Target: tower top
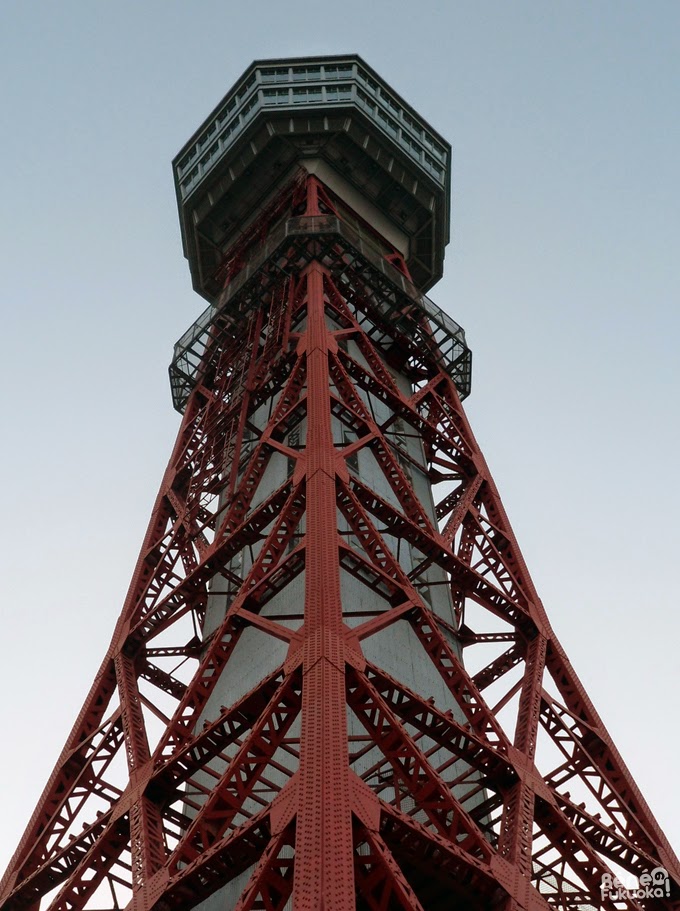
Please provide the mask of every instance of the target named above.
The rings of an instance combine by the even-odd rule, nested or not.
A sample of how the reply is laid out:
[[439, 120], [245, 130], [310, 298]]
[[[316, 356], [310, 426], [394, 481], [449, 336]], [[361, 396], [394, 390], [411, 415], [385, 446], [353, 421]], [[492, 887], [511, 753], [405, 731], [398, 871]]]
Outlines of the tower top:
[[194, 289], [211, 302], [219, 291], [214, 275], [228, 246], [297, 167], [313, 171], [360, 210], [360, 199], [372, 221], [379, 217], [383, 231], [402, 250], [415, 284], [424, 292], [442, 275], [444, 252], [449, 236], [451, 146], [369, 67], [358, 55], [255, 60], [176, 156], [173, 165], [184, 251], [189, 262]]

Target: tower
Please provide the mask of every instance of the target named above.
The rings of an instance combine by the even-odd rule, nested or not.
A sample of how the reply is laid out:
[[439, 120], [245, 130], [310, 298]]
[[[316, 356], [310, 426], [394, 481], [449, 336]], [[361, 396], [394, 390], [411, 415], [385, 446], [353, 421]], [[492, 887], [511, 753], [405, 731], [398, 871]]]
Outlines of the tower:
[[[450, 147], [358, 57], [333, 57], [253, 63], [174, 161], [183, 242], [195, 288], [209, 306], [176, 345], [169, 378], [182, 422], [110, 648], [2, 883], [2, 909], [296, 909], [488, 909], [671, 908], [678, 899], [678, 864], [550, 628], [490, 473], [460, 405], [470, 389], [470, 355], [462, 329], [424, 295], [441, 274], [449, 227]], [[639, 889], [618, 889], [612, 874], [637, 876]]]

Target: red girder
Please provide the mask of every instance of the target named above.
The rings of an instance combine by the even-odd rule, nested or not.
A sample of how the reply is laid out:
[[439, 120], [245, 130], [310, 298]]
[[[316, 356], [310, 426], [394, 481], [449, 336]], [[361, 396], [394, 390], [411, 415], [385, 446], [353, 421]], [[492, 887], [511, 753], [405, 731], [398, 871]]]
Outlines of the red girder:
[[642, 814], [634, 811], [638, 809], [635, 804], [631, 805], [635, 798], [628, 788], [620, 790], [621, 771], [598, 734], [591, 739], [591, 744], [599, 747], [600, 756], [592, 755], [582, 736], [574, 727], [567, 724], [564, 719], [571, 716], [563, 710], [559, 710], [552, 700], [544, 698], [541, 705], [544, 728], [565, 757], [565, 763], [546, 774], [546, 780], [553, 788], [562, 787], [577, 779], [588, 788], [622, 835], [651, 856], [656, 855], [656, 863], [665, 864], [664, 847], [646, 828]]
[[[532, 870], [532, 855], [533, 825], [535, 814], [535, 797], [531, 781], [522, 775], [511, 790], [504, 808], [499, 839], [499, 852], [519, 869], [524, 877], [530, 877]], [[528, 644], [520, 700], [520, 704], [514, 740], [514, 747], [528, 763], [534, 765], [541, 696], [541, 681], [545, 658], [546, 639], [539, 634]]]
[[171, 873], [194, 860], [221, 838], [232, 825], [235, 816], [243, 810], [243, 806], [300, 712], [299, 680], [291, 676], [285, 679], [273, 694], [269, 702], [248, 732], [236, 754], [227, 767], [209, 797], [202, 806], [182, 840], [174, 851], [170, 869]]
[[534, 628], [528, 607], [522, 600], [515, 601], [508, 593], [494, 585], [479, 572], [469, 568], [459, 556], [443, 545], [440, 536], [430, 536], [403, 514], [374, 491], [353, 477], [350, 485], [357, 499], [369, 514], [379, 519], [392, 535], [407, 541], [424, 554], [431, 554], [437, 565], [448, 571], [452, 584], [459, 586], [477, 602], [497, 614], [500, 618], [529, 630]]
[[254, 725], [272, 699], [282, 679], [283, 671], [279, 668], [265, 678], [252, 690], [231, 706], [223, 708], [216, 720], [208, 724], [165, 763], [159, 766], [152, 780], [153, 790], [162, 794], [167, 801], [167, 794], [173, 794], [179, 786], [228, 748], [241, 740]]
[[287, 828], [271, 839], [259, 860], [236, 906], [234, 911], [250, 911], [255, 908], [264, 908], [268, 911], [283, 911], [292, 893], [294, 864], [293, 853], [295, 842], [294, 824], [290, 824]]
[[[380, 805], [380, 833], [385, 843], [403, 868], [407, 862], [415, 868], [438, 881], [440, 885], [439, 893], [440, 899], [450, 902], [454, 896], [469, 900], [473, 896], [485, 903], [503, 893], [504, 887], [496, 857], [492, 857], [490, 861], [467, 854], [457, 843], [432, 832], [415, 819], [381, 800]], [[442, 901], [442, 909], [448, 906]]]
[[[70, 877], [88, 855], [93, 845], [100, 839], [110, 820], [110, 810], [84, 829], [63, 848], [52, 855], [49, 862], [39, 867], [30, 875], [22, 881], [20, 889], [4, 907], [10, 909], [29, 906], [31, 899], [39, 900], [41, 896], [53, 889]], [[118, 835], [121, 849], [128, 841], [127, 826], [119, 827]]]
[[[111, 871], [114, 864], [119, 861], [121, 851], [130, 840], [125, 837], [126, 833], [124, 829], [116, 839], [107, 840], [102, 838], [97, 841], [57, 895], [47, 907], [48, 911], [68, 911], [75, 907], [83, 907], [97, 891], [103, 883], [109, 880], [113, 891], [114, 883], [122, 884], [126, 881], [120, 876], [113, 875]], [[123, 876], [130, 873], [130, 868], [124, 866], [121, 872]], [[124, 885], [123, 894], [127, 891]]]
[[440, 834], [457, 843], [467, 852], [489, 856], [490, 849], [475, 824], [428, 761], [391, 708], [365, 675], [355, 670], [348, 681], [348, 704], [367, 730], [371, 740], [382, 752], [393, 768], [406, 792], [414, 801], [417, 808], [428, 816], [428, 820]]
[[[47, 849], [47, 841], [56, 836], [57, 842], [66, 834], [73, 819], [93, 788], [96, 778], [103, 774], [102, 769], [96, 777], [92, 767], [108, 744], [108, 737], [115, 737], [113, 750], [109, 749], [107, 756], [109, 762], [123, 741], [121, 720], [111, 722], [108, 733], [102, 743], [93, 745], [93, 739], [101, 730], [100, 723], [115, 688], [115, 674], [112, 660], [107, 659], [97, 677], [60, 759], [43, 793], [20, 844], [2, 881], [0, 895], [8, 894], [16, 885], [20, 888], [23, 880], [43, 865], [54, 849], [52, 845]], [[77, 788], [85, 780], [81, 796], [77, 797]], [[75, 807], [68, 808], [75, 796]]]
[[450, 711], [446, 712], [439, 709], [430, 701], [423, 701], [422, 695], [418, 695], [374, 665], [367, 663], [365, 674], [372, 685], [400, 718], [469, 766], [470, 771], [483, 775], [486, 786], [505, 791], [515, 781], [515, 771], [507, 756], [490, 746], [488, 741], [474, 734], [469, 727], [457, 722]]
[[147, 906], [152, 911], [183, 911], [187, 908], [193, 907], [260, 859], [271, 839], [270, 817], [271, 811], [268, 807], [216, 842], [193, 861], [178, 871], [170, 878], [165, 870], [165, 877], [157, 876], [158, 884], [152, 880], [149, 884], [151, 903]]
[[384, 911], [397, 905], [406, 911], [425, 911], [379, 833], [366, 828], [357, 833], [356, 837], [361, 846], [368, 848], [368, 852], [355, 853], [355, 874], [358, 892], [372, 911]]

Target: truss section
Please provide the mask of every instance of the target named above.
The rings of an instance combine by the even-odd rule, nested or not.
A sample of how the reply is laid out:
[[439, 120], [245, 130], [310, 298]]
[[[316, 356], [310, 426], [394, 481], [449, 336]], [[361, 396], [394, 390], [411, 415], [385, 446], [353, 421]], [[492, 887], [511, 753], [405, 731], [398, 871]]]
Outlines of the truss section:
[[[184, 911], [207, 899], [238, 909], [441, 911], [452, 906], [510, 911], [676, 909], [680, 892], [678, 863], [557, 639], [531, 578], [490, 472], [466, 418], [447, 343], [469, 364], [462, 337], [449, 328], [442, 344], [434, 315], [412, 296], [398, 253], [382, 241], [384, 267], [339, 225], [342, 212], [330, 192], [312, 177], [292, 184], [285, 204], [248, 232], [223, 266], [225, 292], [213, 315], [187, 345], [182, 422], [110, 647], [0, 887], [2, 911]], [[619, 896], [606, 886], [615, 876], [634, 877], [651, 888]]]

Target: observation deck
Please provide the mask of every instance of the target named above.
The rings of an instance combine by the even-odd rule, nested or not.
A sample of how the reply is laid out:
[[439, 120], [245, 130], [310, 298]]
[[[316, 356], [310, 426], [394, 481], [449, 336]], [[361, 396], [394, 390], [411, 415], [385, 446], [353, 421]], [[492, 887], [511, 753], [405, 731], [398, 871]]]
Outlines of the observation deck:
[[379, 228], [401, 249], [416, 287], [423, 293], [441, 277], [445, 247], [449, 240], [451, 147], [357, 55], [255, 61], [176, 156], [173, 165], [183, 242], [195, 290], [212, 303], [219, 291], [214, 276], [228, 246], [299, 166], [315, 169], [323, 181], [335, 181], [370, 208], [367, 220], [381, 219]]

